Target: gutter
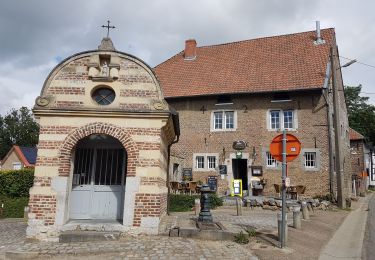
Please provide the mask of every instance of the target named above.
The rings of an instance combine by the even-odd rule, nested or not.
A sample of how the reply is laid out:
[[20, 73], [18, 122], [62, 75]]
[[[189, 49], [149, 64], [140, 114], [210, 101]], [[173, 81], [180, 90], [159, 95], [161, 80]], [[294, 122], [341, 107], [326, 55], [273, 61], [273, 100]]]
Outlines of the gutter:
[[169, 212], [170, 207], [169, 203], [170, 187], [169, 183], [170, 181], [170, 171], [169, 173], [170, 167], [170, 156], [171, 146], [179, 141], [180, 134], [179, 119], [179, 115], [177, 111], [175, 110], [171, 110], [171, 114], [173, 122], [175, 134], [176, 134], [176, 138], [172, 143], [168, 145], [168, 149], [167, 170], [167, 190], [168, 188], [167, 197], [167, 215], [170, 215], [170, 210]]

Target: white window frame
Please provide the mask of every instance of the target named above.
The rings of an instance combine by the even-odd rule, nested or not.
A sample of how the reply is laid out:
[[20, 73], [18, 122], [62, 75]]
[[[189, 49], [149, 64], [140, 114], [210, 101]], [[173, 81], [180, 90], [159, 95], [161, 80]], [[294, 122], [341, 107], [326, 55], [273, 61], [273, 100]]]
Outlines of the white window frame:
[[22, 168], [22, 163], [20, 162], [14, 162], [16, 163], [12, 163], [13, 167], [13, 170], [21, 170]]
[[[266, 167], [269, 168], [277, 168], [278, 166], [278, 162], [274, 159], [269, 151], [267, 151], [266, 154]], [[270, 165], [269, 162], [272, 162]]]
[[[301, 162], [302, 166], [305, 171], [319, 171], [321, 166], [321, 162], [320, 149], [310, 148], [304, 148], [303, 150], [302, 148], [301, 155], [302, 155]], [[306, 165], [306, 154], [315, 154], [315, 164], [314, 166], [308, 165]]]
[[[267, 112], [267, 121], [266, 119], [267, 124], [267, 128], [269, 131], [273, 131], [284, 130], [293, 131], [297, 129], [298, 128], [297, 123], [298, 123], [297, 118], [297, 110], [293, 109], [269, 109]], [[285, 128], [285, 122], [286, 124], [285, 117], [285, 112], [292, 112], [292, 128], [289, 127]], [[279, 128], [273, 128], [272, 123], [272, 113], [274, 112], [278, 112], [279, 118]]]
[[[195, 157], [195, 163], [196, 161], [195, 168], [198, 169], [205, 169], [205, 158], [206, 157], [202, 156], [199, 155]], [[202, 159], [202, 161], [200, 160], [198, 159]]]
[[[211, 155], [207, 156], [207, 168], [211, 170], [215, 170], [217, 166], [217, 163], [216, 156], [209, 156]], [[212, 166], [213, 163], [213, 168]], [[213, 158], [213, 162], [212, 160]]]
[[[193, 166], [193, 171], [216, 171], [218, 167], [218, 163], [219, 155], [218, 153], [194, 153], [193, 156], [193, 162], [194, 168]], [[199, 157], [203, 157], [203, 168], [198, 168], [198, 163], [197, 158]], [[212, 168], [209, 161], [209, 157], [214, 157], [215, 159], [215, 166], [216, 167]]]
[[[216, 110], [212, 111], [211, 116], [210, 129], [212, 132], [229, 131], [236, 131], [237, 127], [237, 112], [236, 110], [228, 109], [225, 109], [221, 110]], [[228, 112], [232, 112], [233, 114], [233, 128], [227, 128], [227, 114]], [[222, 113], [222, 127], [220, 128], [216, 128], [216, 119], [215, 114], [218, 113]]]
[[305, 152], [304, 155], [304, 167], [310, 169], [316, 169], [317, 167], [317, 156], [316, 152]]

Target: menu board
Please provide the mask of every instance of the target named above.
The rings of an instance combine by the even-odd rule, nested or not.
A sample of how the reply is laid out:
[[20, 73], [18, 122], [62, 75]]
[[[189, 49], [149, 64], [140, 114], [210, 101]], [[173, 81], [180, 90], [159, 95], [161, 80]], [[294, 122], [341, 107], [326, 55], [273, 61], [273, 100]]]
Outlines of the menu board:
[[207, 183], [211, 190], [211, 191], [215, 191], [215, 192], [217, 191], [217, 187], [218, 177], [216, 176], [208, 176], [207, 179]]
[[192, 175], [192, 169], [190, 168], [183, 168], [182, 171], [182, 179], [185, 181], [191, 181], [193, 176]]

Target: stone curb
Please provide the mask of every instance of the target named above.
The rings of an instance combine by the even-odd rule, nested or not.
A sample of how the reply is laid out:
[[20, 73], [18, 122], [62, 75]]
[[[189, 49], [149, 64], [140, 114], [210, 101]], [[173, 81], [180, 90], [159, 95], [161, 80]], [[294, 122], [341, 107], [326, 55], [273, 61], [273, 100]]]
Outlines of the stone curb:
[[12, 251], [8, 251], [6, 252], [5, 253], [5, 259], [12, 259], [16, 260], [21, 259], [37, 259], [39, 256], [39, 252], [34, 252], [26, 251], [28, 252]]

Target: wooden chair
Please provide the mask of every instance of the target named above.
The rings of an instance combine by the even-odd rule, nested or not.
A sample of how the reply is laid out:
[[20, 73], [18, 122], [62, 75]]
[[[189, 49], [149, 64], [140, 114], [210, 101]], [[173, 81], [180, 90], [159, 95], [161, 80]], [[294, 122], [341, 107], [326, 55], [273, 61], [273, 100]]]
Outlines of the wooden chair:
[[182, 188], [181, 183], [180, 183], [176, 181], [171, 181], [170, 184], [170, 188], [171, 188], [173, 193], [178, 193], [182, 192]]
[[281, 185], [279, 184], [274, 184], [275, 191], [280, 199], [281, 196]]
[[197, 186], [197, 182], [195, 181], [191, 181], [189, 182], [188, 182], [186, 191], [190, 193], [191, 194], [196, 192]]
[[297, 198], [298, 200], [298, 196], [305, 193], [306, 187], [307, 186], [301, 185], [297, 185], [296, 188], [297, 194]]

